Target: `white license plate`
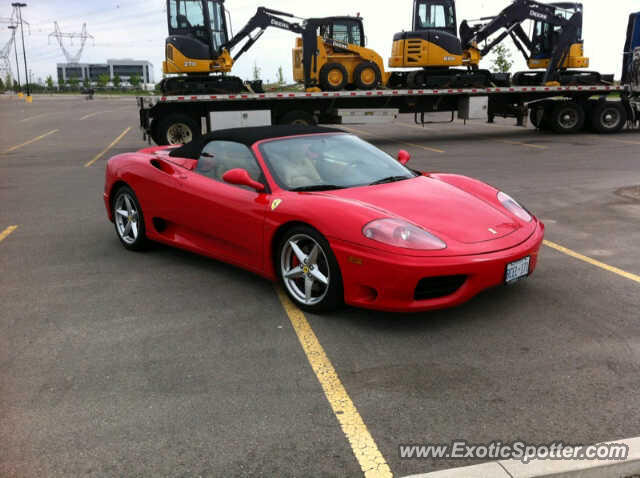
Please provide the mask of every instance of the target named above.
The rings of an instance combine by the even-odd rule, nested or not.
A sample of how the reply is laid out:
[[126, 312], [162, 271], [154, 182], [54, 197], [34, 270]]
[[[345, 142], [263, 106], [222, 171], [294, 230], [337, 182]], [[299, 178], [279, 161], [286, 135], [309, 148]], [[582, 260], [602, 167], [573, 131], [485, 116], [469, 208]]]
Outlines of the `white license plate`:
[[527, 257], [526, 258], [516, 261], [507, 265], [506, 272], [506, 276], [505, 281], [507, 284], [512, 283], [528, 276], [531, 257]]

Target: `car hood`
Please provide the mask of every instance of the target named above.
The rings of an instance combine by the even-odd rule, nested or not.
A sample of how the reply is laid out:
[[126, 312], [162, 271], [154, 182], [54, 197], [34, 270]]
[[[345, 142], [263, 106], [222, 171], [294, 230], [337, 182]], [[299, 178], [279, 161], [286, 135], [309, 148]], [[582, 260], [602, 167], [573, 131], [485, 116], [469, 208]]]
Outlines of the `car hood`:
[[332, 191], [322, 193], [333, 197], [358, 203], [362, 206], [373, 208], [388, 216], [402, 218], [435, 234], [445, 240], [453, 240], [461, 243], [472, 244], [499, 239], [513, 233], [522, 227], [507, 212], [457, 187], [437, 179], [421, 176], [413, 179], [386, 184]]

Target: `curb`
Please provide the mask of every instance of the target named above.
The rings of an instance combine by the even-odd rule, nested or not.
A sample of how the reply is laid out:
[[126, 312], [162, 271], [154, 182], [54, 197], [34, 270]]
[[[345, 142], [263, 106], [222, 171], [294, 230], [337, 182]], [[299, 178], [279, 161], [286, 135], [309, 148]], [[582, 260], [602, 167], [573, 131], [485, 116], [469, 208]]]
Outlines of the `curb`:
[[611, 444], [627, 445], [630, 449], [626, 460], [535, 460], [525, 464], [518, 460], [503, 460], [465, 467], [449, 469], [433, 472], [406, 476], [405, 478], [556, 478], [629, 478], [640, 474], [640, 437], [604, 443]]

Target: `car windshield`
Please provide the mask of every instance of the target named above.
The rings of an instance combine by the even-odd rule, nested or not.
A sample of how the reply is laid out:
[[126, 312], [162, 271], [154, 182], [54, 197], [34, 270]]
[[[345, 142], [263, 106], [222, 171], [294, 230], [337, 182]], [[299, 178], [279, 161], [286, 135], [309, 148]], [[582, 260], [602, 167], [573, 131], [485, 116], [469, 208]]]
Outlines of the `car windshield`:
[[379, 149], [355, 136], [347, 134], [322, 134], [296, 137], [265, 142], [260, 147], [261, 152], [274, 179], [282, 189], [294, 191], [341, 189], [403, 180], [413, 178], [416, 174]]

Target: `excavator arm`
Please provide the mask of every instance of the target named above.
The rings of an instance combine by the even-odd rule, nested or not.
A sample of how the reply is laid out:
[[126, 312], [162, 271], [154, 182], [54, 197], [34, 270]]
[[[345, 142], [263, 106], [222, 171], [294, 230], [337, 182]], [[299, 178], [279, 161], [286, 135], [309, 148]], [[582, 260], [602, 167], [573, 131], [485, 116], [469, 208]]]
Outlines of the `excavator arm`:
[[[559, 27], [560, 32], [553, 50], [544, 81], [552, 81], [556, 72], [560, 70], [570, 51], [571, 45], [579, 39], [579, 34], [582, 23], [582, 11], [577, 11], [568, 19], [561, 15], [556, 14], [556, 6], [541, 3], [534, 0], [516, 0], [496, 16], [488, 18], [481, 19], [479, 24], [470, 26], [467, 21], [463, 21], [460, 26], [460, 34], [463, 50], [476, 49], [481, 57], [486, 55], [497, 45], [509, 36], [527, 61], [531, 59], [535, 45], [523, 30], [522, 23], [528, 20], [545, 23], [553, 27]], [[490, 41], [491, 37], [499, 32], [501, 33]], [[481, 49], [479, 45], [484, 41], [485, 45]]]
[[273, 27], [289, 31], [297, 34], [301, 34], [305, 31], [301, 24], [285, 20], [281, 17], [295, 18], [294, 15], [288, 13], [270, 9], [263, 7], [259, 7], [256, 13], [242, 29], [231, 39], [223, 46], [230, 52], [244, 40], [247, 39], [240, 50], [234, 54], [233, 59], [235, 61], [253, 46], [269, 27]]

